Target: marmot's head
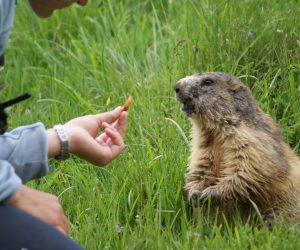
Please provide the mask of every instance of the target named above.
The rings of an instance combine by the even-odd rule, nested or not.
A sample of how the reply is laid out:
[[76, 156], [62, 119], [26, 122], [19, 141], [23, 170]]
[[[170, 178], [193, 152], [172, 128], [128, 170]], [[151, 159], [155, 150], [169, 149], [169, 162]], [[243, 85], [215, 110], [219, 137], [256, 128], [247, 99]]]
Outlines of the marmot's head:
[[184, 78], [180, 80], [173, 86], [178, 100], [183, 103], [182, 111], [184, 111], [189, 117], [197, 119], [198, 118], [206, 118], [211, 121], [229, 124], [238, 124], [242, 119], [251, 120], [255, 114], [257, 107], [249, 89], [238, 79], [228, 74], [217, 72], [210, 72], [206, 73], [199, 73]]

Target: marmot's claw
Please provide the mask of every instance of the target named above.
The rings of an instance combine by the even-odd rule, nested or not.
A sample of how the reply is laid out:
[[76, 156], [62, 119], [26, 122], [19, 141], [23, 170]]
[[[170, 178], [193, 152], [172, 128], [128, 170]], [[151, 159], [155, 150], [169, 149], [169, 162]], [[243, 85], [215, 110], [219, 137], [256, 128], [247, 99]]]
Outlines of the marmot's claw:
[[206, 202], [210, 199], [211, 204], [219, 204], [221, 201], [221, 197], [219, 193], [217, 192], [216, 188], [212, 187], [209, 187], [202, 191], [199, 199], [201, 203], [205, 203]]
[[196, 190], [191, 190], [189, 196], [189, 200], [190, 204], [196, 207], [199, 205], [199, 200], [201, 193], [200, 191]]
[[191, 198], [191, 199], [195, 201], [198, 200], [199, 196], [198, 194], [194, 193]]

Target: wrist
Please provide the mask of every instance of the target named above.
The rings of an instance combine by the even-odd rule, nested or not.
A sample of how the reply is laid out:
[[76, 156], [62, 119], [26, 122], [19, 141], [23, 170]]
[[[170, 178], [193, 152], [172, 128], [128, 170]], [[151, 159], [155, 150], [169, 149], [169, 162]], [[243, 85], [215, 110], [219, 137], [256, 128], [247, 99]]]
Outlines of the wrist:
[[64, 160], [68, 158], [69, 158], [69, 141], [68, 136], [66, 132], [66, 130], [64, 126], [60, 124], [58, 124], [53, 127], [58, 137], [60, 144], [60, 153], [57, 155], [55, 157], [56, 160]]
[[7, 205], [13, 206], [17, 206], [18, 202], [19, 202], [20, 198], [22, 198], [24, 192], [25, 191], [23, 190], [27, 188], [25, 185], [21, 185], [19, 189], [17, 190], [15, 194], [10, 197], [9, 199], [4, 202]]
[[48, 157], [53, 157], [57, 160], [64, 160], [68, 158], [69, 158], [70, 153], [69, 148], [69, 136], [67, 133], [66, 129], [63, 125], [59, 124], [55, 125], [52, 129], [48, 129], [47, 131], [48, 145]]
[[83, 131], [82, 131], [76, 127], [72, 126], [68, 126], [68, 123], [67, 123], [63, 125], [63, 128], [68, 138], [68, 149], [69, 153], [77, 155], [76, 149], [78, 145], [78, 144], [82, 143], [77, 139], [78, 137], [78, 135], [82, 134]]
[[51, 128], [46, 131], [48, 142], [48, 157], [50, 157], [52, 158], [60, 154], [60, 147], [61, 149], [60, 142], [58, 136], [56, 132], [53, 128]]

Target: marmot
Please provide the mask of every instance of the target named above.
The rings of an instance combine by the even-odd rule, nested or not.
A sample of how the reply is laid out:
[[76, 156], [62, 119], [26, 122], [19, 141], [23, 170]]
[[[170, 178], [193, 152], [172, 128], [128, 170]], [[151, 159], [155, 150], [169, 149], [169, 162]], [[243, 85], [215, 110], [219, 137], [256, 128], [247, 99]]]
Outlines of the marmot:
[[213, 203], [225, 207], [233, 201], [240, 201], [241, 214], [248, 216], [255, 203], [262, 216], [270, 218], [270, 214], [281, 215], [287, 215], [295, 221], [300, 223], [300, 160], [284, 141], [277, 125], [270, 116], [261, 110], [254, 99], [249, 88], [244, 85], [239, 79], [228, 74], [219, 72], [197, 73], [179, 80], [174, 87], [177, 99], [183, 104], [182, 110], [191, 118], [192, 124], [189, 164], [186, 179], [185, 190], [190, 201], [195, 200], [204, 202], [209, 196]]

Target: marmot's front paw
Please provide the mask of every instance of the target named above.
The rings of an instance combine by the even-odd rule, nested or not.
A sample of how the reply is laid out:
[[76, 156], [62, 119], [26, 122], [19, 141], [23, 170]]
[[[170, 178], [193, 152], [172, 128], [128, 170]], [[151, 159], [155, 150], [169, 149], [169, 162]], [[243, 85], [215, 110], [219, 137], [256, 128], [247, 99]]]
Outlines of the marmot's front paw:
[[211, 186], [209, 187], [208, 187], [202, 191], [200, 196], [199, 199], [201, 203], [203, 203], [207, 202], [208, 199], [210, 199], [211, 204], [218, 204], [220, 203], [222, 198], [221, 195], [220, 189], [215, 186]]
[[280, 215], [280, 211], [278, 209], [274, 208], [273, 208], [271, 209], [269, 210], [271, 211], [265, 212], [266, 213], [262, 214], [262, 218], [264, 222], [266, 227], [267, 227], [271, 230], [278, 221], [279, 215]]
[[201, 193], [199, 190], [191, 189], [193, 190], [189, 190], [188, 194], [188, 198], [190, 205], [192, 205], [196, 207], [199, 205], [199, 204]]

